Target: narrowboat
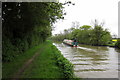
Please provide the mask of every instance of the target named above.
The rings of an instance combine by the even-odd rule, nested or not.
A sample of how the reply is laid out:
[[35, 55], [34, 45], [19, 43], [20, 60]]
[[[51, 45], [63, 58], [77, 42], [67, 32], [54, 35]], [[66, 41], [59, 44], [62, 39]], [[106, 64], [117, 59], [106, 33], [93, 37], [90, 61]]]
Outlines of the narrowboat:
[[63, 42], [63, 43], [73, 47], [77, 47], [77, 42], [73, 42], [75, 41], [73, 40], [64, 39]]

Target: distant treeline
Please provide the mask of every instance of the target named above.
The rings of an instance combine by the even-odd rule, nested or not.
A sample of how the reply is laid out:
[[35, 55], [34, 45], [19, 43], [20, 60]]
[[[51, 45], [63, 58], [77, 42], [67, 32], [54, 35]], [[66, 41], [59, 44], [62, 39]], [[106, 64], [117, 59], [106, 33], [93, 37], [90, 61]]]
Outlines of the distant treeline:
[[2, 56], [3, 62], [7, 61], [11, 61], [14, 60], [15, 56], [19, 56], [18, 55], [23, 53], [28, 49], [37, 45], [45, 41], [51, 34], [52, 27], [51, 27], [54, 22], [58, 19], [63, 19], [63, 7], [61, 3], [49, 2], [14, 2], [3, 2], [2, 5], [2, 53], [3, 51]]
[[68, 39], [72, 39], [76, 38], [79, 43], [81, 44], [85, 44], [97, 46], [101, 46], [106, 45], [111, 43], [112, 39], [110, 32], [108, 30], [103, 28], [102, 25], [100, 25], [96, 24], [96, 23], [95, 21], [95, 26], [93, 27], [92, 27], [88, 25], [84, 25], [80, 27], [76, 28], [73, 28], [73, 27], [69, 29], [65, 29], [64, 32], [65, 33], [57, 34], [51, 38], [53, 39], [51, 40], [60, 41], [61, 41], [66, 38]]
[[110, 46], [120, 48], [120, 39], [117, 39], [117, 42], [113, 42], [112, 39], [112, 37], [109, 31], [108, 30], [103, 28], [103, 25], [99, 24], [101, 25], [98, 25], [97, 20], [95, 20], [94, 27], [88, 25], [84, 25], [80, 27], [74, 28], [76, 27], [72, 27], [68, 29], [63, 30], [65, 31], [63, 32], [65, 33], [55, 34], [56, 35], [51, 37], [51, 39], [54, 41], [59, 41], [61, 42], [65, 39], [75, 39], [75, 37], [80, 44], [85, 44], [97, 46], [108, 46], [106, 45]]
[[116, 42], [115, 46], [120, 49], [120, 39], [117, 39], [117, 44]]

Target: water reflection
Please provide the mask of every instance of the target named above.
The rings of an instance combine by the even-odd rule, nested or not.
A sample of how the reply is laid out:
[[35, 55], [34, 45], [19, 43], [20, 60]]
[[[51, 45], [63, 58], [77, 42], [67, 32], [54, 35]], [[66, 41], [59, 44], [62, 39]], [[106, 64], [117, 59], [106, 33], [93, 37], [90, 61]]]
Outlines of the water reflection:
[[120, 53], [120, 50], [114, 48], [108, 47], [100, 47], [96, 46], [80, 45], [80, 46], [76, 48], [77, 47], [71, 47], [66, 45], [62, 43], [63, 44], [54, 43], [55, 46], [61, 51], [64, 56], [65, 57], [69, 60], [71, 61], [74, 66], [74, 70], [75, 74], [77, 77], [86, 78], [118, 78], [118, 53]]

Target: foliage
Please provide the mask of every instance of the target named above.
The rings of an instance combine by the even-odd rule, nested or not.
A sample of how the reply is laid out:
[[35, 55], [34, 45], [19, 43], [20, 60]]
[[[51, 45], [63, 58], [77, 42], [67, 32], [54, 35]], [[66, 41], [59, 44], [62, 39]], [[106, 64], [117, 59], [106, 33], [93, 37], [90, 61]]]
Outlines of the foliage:
[[25, 52], [28, 49], [39, 44], [40, 43], [44, 42], [50, 35], [51, 37], [52, 24], [56, 22], [57, 19], [63, 19], [63, 8], [61, 3], [49, 2], [14, 2], [3, 2], [2, 5], [2, 18], [3, 26], [2, 30], [3, 34], [3, 44], [3, 58], [2, 56], [3, 61], [10, 61], [14, 60], [15, 56]]
[[91, 29], [91, 26], [87, 25], [84, 25], [79, 28], [82, 30], [86, 30]]
[[[107, 45], [111, 39], [111, 37], [110, 32], [106, 29], [102, 29], [104, 28], [100, 25], [95, 24], [97, 25], [93, 28], [92, 27], [88, 25], [84, 25], [79, 28], [76, 28], [75, 30], [75, 28], [70, 32], [66, 34], [65, 33], [63, 34], [59, 34], [55, 36], [52, 37], [53, 40], [58, 40], [58, 38], [60, 42], [61, 41], [65, 38], [70, 39], [76, 38], [79, 43], [83, 44], [96, 45], [94, 46], [103, 45]], [[70, 31], [68, 30], [70, 29], [66, 30], [66, 31]]]
[[111, 38], [111, 36], [109, 30], [108, 32], [106, 28], [105, 30], [100, 26], [95, 26], [95, 27], [92, 32], [93, 35], [91, 36], [93, 37], [91, 43], [92, 41], [92, 45], [107, 45]]
[[59, 68], [60, 66], [64, 74], [64, 77], [70, 79], [68, 78], [73, 78], [74, 77], [73, 72], [73, 64], [65, 58], [64, 57], [61, 53], [62, 52], [58, 51], [57, 47], [56, 49], [55, 46], [51, 46], [55, 49], [57, 50], [54, 50], [55, 52], [54, 51], [55, 59], [57, 62], [57, 66], [58, 64]]
[[3, 63], [3, 73], [2, 78], [5, 79], [13, 78], [13, 75], [17, 73], [17, 71], [19, 71], [24, 64], [30, 59], [31, 59], [34, 54], [38, 53], [38, 56], [36, 56], [30, 65], [22, 72], [20, 77], [21, 79], [24, 78], [61, 78], [59, 79], [64, 78], [72, 78], [73, 74], [73, 66], [68, 60], [64, 58], [60, 51], [58, 51], [58, 49], [49, 41], [45, 41], [45, 42], [39, 45], [29, 49], [23, 54], [19, 56], [16, 57], [14, 61], [10, 62], [9, 63], [11, 64], [5, 63]]
[[120, 39], [118, 39], [116, 44], [114, 45], [118, 48], [120, 48]]

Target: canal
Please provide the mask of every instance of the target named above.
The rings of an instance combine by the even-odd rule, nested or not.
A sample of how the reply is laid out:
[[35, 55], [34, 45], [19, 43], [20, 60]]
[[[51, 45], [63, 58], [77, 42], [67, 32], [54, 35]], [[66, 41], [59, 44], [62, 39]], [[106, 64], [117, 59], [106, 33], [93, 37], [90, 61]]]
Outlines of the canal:
[[95, 46], [84, 45], [80, 45], [77, 47], [71, 47], [66, 45], [62, 43], [53, 43], [61, 52], [65, 58], [67, 58], [74, 66], [74, 72], [75, 76], [82, 78], [118, 78], [118, 70], [119, 72], [118, 65], [118, 57], [120, 54], [120, 50], [118, 49], [116, 49], [112, 47]]

